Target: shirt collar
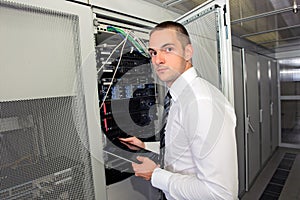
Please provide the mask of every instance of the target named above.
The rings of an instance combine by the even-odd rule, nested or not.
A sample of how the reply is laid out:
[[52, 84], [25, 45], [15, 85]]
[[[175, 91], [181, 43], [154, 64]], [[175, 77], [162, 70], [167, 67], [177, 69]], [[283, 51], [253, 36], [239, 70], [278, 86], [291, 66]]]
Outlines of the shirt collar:
[[194, 67], [192, 67], [186, 71], [177, 78], [173, 83], [169, 89], [173, 100], [176, 101], [178, 97], [179, 96], [180, 96], [186, 86], [190, 84], [197, 76], [197, 73]]

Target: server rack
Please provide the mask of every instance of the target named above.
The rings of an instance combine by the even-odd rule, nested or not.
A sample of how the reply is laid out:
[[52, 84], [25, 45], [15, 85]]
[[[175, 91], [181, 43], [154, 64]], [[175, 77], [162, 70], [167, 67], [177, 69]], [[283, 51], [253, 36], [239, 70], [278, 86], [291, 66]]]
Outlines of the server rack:
[[[143, 141], [158, 141], [158, 131], [159, 119], [157, 114], [160, 105], [158, 97], [158, 93], [162, 88], [155, 81], [155, 77], [150, 62], [150, 58], [146, 50], [146, 46], [145, 41], [137, 36], [133, 30], [121, 28], [113, 25], [102, 24], [100, 19], [96, 26], [95, 41], [98, 84], [99, 107], [104, 149], [111, 149], [115, 152], [119, 153], [117, 156], [113, 154], [104, 153], [105, 173], [107, 186], [113, 185], [128, 179], [132, 180], [133, 170], [132, 171], [131, 161], [120, 158], [120, 155], [127, 155], [133, 159], [137, 156], [136, 151], [130, 149], [125, 145], [119, 142], [119, 138], [124, 138], [132, 136], [136, 136]], [[158, 199], [159, 194], [157, 189], [152, 188], [149, 182], [142, 181], [145, 185], [136, 190], [137, 192], [146, 193], [141, 191], [152, 191], [147, 194], [145, 199]], [[141, 183], [141, 180], [132, 182], [133, 186]]]

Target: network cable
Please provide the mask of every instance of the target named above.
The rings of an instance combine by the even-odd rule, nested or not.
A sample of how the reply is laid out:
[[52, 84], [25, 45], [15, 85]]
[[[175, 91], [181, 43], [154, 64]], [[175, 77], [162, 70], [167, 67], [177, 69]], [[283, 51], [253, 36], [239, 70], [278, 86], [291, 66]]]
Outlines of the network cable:
[[[131, 35], [128, 36], [129, 40], [133, 45], [140, 53], [146, 57], [148, 57], [150, 56], [146, 53], [145, 48], [146, 50], [145, 46], [143, 49], [143, 47], [141, 47], [145, 45], [142, 45], [133, 38], [136, 38], [137, 40], [137, 37], [131, 37]], [[124, 30], [116, 27], [110, 26], [108, 26], [107, 29], [108, 31], [115, 32], [119, 34], [124, 37], [126, 36], [126, 34]], [[133, 32], [130, 33], [133, 34]]]
[[126, 41], [124, 40], [127, 40], [125, 37], [113, 50], [110, 54], [106, 60], [101, 66], [98, 70], [97, 73], [98, 74], [101, 70], [107, 63], [109, 59], [110, 59], [113, 54], [117, 49], [119, 47]]
[[[120, 57], [119, 59], [113, 75], [111, 81], [104, 97], [101, 104], [100, 109], [102, 108], [104, 104], [110, 90], [113, 83], [113, 81], [117, 72], [118, 69], [121, 62], [124, 49], [128, 38], [130, 33], [130, 32], [129, 30], [126, 36], [122, 42], [117, 46], [120, 46], [123, 42], [123, 45], [120, 52]], [[109, 55], [111, 56], [113, 52]], [[115, 47], [114, 51], [116, 49]]]

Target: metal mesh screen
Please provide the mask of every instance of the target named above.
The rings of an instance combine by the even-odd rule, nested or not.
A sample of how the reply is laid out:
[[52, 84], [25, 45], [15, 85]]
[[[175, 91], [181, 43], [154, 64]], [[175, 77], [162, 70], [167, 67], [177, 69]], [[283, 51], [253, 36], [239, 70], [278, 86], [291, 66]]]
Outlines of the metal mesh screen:
[[192, 40], [192, 44], [194, 48], [194, 55], [193, 61], [193, 65], [197, 70], [201, 76], [210, 82], [218, 88], [221, 88], [221, 77], [219, 48], [219, 26], [218, 9], [214, 10], [210, 9], [207, 11], [205, 11], [194, 20], [186, 24], [184, 24], [188, 30]]
[[[4, 94], [0, 100], [0, 199], [94, 199], [94, 195], [85, 108], [84, 95], [81, 79], [80, 59], [78, 31], [78, 16], [2, 1], [0, 1], [0, 11], [1, 35], [5, 35], [6, 44], [10, 46], [0, 45], [1, 59], [0, 67], [1, 77], [6, 77], [1, 80], [0, 94]], [[12, 61], [6, 57], [17, 59], [17, 61]], [[15, 25], [19, 28], [16, 34]], [[17, 21], [19, 24], [10, 24]], [[14, 37], [18, 34], [19, 38]]]

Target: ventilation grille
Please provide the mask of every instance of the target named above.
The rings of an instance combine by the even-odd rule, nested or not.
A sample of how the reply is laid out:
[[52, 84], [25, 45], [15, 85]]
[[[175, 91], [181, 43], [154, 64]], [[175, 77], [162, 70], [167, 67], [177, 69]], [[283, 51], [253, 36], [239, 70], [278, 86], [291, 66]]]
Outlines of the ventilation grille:
[[279, 199], [279, 197], [287, 179], [294, 162], [297, 155], [298, 154], [289, 153], [285, 153], [285, 154], [278, 167], [274, 173], [269, 183], [266, 187], [263, 193], [260, 198], [260, 200], [270, 200], [270, 199], [274, 200]]

